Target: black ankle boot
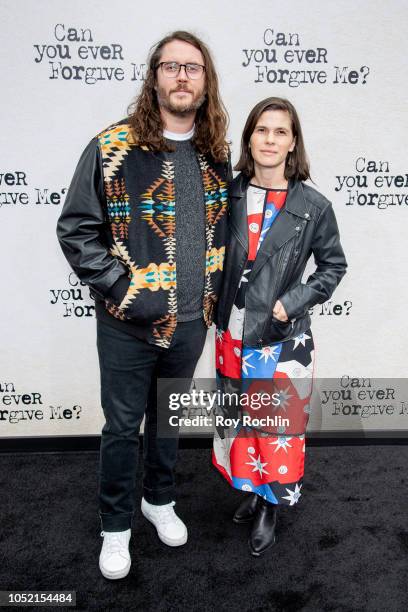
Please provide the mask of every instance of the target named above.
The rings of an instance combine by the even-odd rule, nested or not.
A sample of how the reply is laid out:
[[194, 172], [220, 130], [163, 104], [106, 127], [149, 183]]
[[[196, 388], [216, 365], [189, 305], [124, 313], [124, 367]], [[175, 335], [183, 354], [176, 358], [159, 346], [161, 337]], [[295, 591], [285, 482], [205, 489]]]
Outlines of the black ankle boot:
[[275, 533], [277, 517], [277, 505], [267, 502], [261, 497], [258, 502], [256, 513], [248, 542], [251, 553], [254, 556], [259, 556], [263, 553], [275, 543]]
[[255, 516], [259, 497], [257, 494], [250, 493], [252, 494], [247, 495], [236, 511], [233, 517], [233, 522], [240, 524], [241, 523], [247, 523], [253, 520]]

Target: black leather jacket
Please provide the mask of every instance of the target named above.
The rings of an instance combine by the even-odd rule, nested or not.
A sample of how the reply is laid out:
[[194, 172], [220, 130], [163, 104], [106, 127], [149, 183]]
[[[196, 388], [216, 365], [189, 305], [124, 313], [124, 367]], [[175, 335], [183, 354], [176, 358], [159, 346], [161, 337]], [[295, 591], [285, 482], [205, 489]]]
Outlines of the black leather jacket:
[[[256, 257], [246, 290], [243, 343], [247, 346], [263, 346], [291, 339], [305, 331], [312, 324], [308, 309], [318, 303], [323, 303], [329, 299], [346, 271], [347, 265], [340, 241], [337, 223], [331, 204], [322, 194], [304, 183], [291, 180], [285, 204], [262, 243]], [[248, 257], [248, 239], [246, 205], [246, 196], [248, 180], [240, 173], [230, 184], [229, 193], [230, 211], [229, 215], [230, 235], [225, 264], [223, 287], [219, 303], [217, 321], [219, 329], [226, 330], [242, 273]], [[288, 316], [288, 322], [281, 322], [273, 317], [272, 311], [277, 298], [282, 302]], [[305, 282], [301, 280], [308, 260], [313, 252], [317, 269]]]

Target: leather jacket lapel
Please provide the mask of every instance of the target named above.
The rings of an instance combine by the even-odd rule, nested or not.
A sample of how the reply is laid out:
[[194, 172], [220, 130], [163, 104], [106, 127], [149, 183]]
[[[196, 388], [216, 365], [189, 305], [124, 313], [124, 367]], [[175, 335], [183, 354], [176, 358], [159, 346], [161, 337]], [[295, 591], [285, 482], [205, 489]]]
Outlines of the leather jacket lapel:
[[252, 271], [252, 277], [260, 270], [267, 260], [281, 249], [281, 247], [299, 233], [302, 229], [302, 224], [310, 220], [310, 213], [303, 192], [301, 183], [297, 181], [289, 181], [287, 198], [284, 206], [276, 218], [272, 226], [266, 235], [260, 246]]
[[248, 179], [241, 174], [239, 174], [232, 182], [229, 188], [230, 207], [231, 213], [230, 219], [231, 223], [231, 228], [234, 233], [248, 254], [249, 247], [247, 214], [247, 191]]
[[[301, 230], [301, 224], [308, 221], [311, 217], [308, 205], [304, 196], [302, 184], [298, 181], [289, 180], [288, 193], [284, 207], [275, 220], [271, 228], [267, 233], [259, 249], [252, 272], [252, 276], [258, 272], [269, 257], [273, 256], [281, 247]], [[229, 189], [229, 193], [231, 214], [230, 218], [232, 230], [248, 253], [248, 242], [247, 199], [247, 191], [249, 179], [240, 173], [232, 182]]]

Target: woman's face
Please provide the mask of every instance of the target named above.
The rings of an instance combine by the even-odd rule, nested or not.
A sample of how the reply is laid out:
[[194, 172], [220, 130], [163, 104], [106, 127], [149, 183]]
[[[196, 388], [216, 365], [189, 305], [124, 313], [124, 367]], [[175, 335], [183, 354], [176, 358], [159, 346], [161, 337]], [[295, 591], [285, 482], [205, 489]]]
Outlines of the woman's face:
[[293, 151], [295, 146], [295, 138], [292, 131], [291, 120], [289, 112], [281, 110], [269, 110], [262, 113], [259, 118], [249, 141], [251, 154], [256, 168], [258, 166], [264, 168], [277, 168], [281, 167], [283, 175], [284, 171], [286, 158], [289, 152]]

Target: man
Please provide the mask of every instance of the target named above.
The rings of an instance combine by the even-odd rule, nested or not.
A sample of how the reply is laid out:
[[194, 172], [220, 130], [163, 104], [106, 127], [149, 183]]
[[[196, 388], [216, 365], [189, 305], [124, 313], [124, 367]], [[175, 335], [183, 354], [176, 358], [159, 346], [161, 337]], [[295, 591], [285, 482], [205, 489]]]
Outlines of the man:
[[207, 329], [212, 322], [221, 282], [226, 236], [227, 181], [230, 174], [226, 136], [227, 116], [219, 96], [216, 72], [208, 48], [191, 33], [177, 31], [161, 40], [152, 51], [144, 84], [128, 118], [109, 127], [90, 141], [77, 166], [57, 228], [58, 237], [66, 258], [80, 279], [88, 284], [94, 297], [97, 321], [97, 340], [101, 377], [101, 401], [106, 422], [102, 431], [100, 454], [100, 515], [104, 539], [99, 561], [102, 574], [111, 579], [125, 577], [130, 569], [129, 543], [134, 500], [139, 428], [145, 415], [142, 513], [156, 527], [159, 538], [169, 546], [183, 545], [187, 540], [187, 528], [174, 511], [174, 469], [178, 447], [177, 435], [170, 439], [158, 436], [156, 387], [158, 378], [191, 378], [203, 348]]

